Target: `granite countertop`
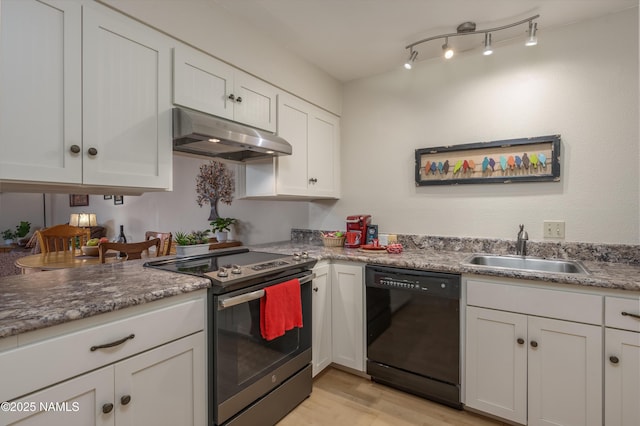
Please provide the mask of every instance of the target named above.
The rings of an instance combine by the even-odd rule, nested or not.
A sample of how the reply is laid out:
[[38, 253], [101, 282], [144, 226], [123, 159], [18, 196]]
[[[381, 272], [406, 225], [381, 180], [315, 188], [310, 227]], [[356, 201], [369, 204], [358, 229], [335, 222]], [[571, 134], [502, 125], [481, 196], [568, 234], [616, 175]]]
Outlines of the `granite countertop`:
[[0, 278], [0, 338], [6, 337], [71, 321], [117, 310], [209, 287], [210, 283], [209, 279], [145, 268], [142, 266], [145, 260], [132, 260], [132, 261], [89, 266], [80, 268], [31, 273]]
[[351, 261], [369, 263], [440, 272], [474, 274], [541, 281], [607, 289], [616, 289], [632, 291], [640, 291], [640, 266], [621, 263], [589, 261], [580, 261], [591, 274], [586, 275], [578, 274], [551, 273], [484, 267], [461, 263], [474, 254], [473, 252], [432, 249], [414, 249], [404, 250], [401, 254], [375, 253], [364, 252], [358, 249], [352, 249], [328, 247], [299, 243], [284, 242], [279, 243], [256, 245], [251, 248], [255, 250], [268, 251], [288, 254], [305, 251], [311, 256], [319, 259]]
[[[143, 260], [12, 276], [0, 278], [0, 338], [6, 337], [161, 299], [206, 288], [211, 284], [208, 279], [147, 268], [143, 268]], [[400, 254], [386, 254], [368, 253], [355, 249], [335, 248], [287, 241], [283, 242], [250, 246], [251, 250], [266, 251], [287, 254], [305, 251], [318, 260], [337, 260], [359, 262], [452, 273], [468, 273], [573, 285], [640, 292], [640, 266], [620, 263], [581, 261], [592, 274], [586, 275], [558, 274], [494, 269], [460, 264], [474, 252], [445, 250], [434, 248], [409, 249]]]

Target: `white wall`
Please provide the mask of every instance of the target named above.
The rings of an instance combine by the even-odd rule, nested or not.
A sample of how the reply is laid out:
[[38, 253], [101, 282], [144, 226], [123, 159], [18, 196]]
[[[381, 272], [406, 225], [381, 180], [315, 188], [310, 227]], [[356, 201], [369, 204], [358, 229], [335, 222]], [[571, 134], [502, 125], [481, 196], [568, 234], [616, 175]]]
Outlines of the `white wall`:
[[[69, 207], [69, 196], [60, 194], [51, 196], [53, 213], [52, 223], [61, 223], [68, 222], [70, 212], [97, 212], [98, 224], [108, 227], [108, 238], [116, 237], [120, 225], [124, 225], [125, 233], [129, 241], [141, 241], [146, 230], [165, 232], [185, 231], [210, 229], [209, 220], [209, 204], [199, 207], [196, 202], [195, 184], [200, 165], [209, 160], [174, 155], [174, 171], [173, 192], [147, 193], [140, 196], [124, 196], [124, 204], [115, 206], [113, 200], [104, 200], [103, 195], [91, 195], [88, 207]], [[239, 222], [235, 230], [235, 238], [246, 244], [255, 244], [267, 242], [289, 240], [291, 227], [305, 227], [308, 222], [308, 212], [306, 203], [294, 202], [254, 201], [233, 199], [231, 206], [219, 202], [218, 211], [221, 216], [238, 218]], [[235, 170], [237, 166], [229, 163], [229, 167]]]
[[[348, 214], [370, 213], [381, 231], [451, 236], [515, 238], [519, 223], [524, 223], [531, 239], [542, 240], [542, 224], [545, 219], [566, 220], [566, 240], [611, 243], [640, 243], [638, 107], [638, 13], [634, 10], [545, 32], [542, 20], [537, 48], [525, 48], [522, 42], [496, 43], [494, 56], [484, 57], [480, 48], [460, 55], [448, 62], [438, 59], [418, 63], [411, 72], [403, 70], [348, 83], [345, 87], [342, 123], [342, 199], [336, 203], [315, 203], [310, 206], [310, 226], [315, 229], [344, 228], [344, 219]], [[545, 135], [562, 134], [561, 182], [414, 187], [414, 150], [420, 148]]]
[[245, 22], [231, 15], [224, 9], [210, 0], [98, 0], [165, 32], [210, 54], [334, 113], [340, 116], [342, 100], [342, 88], [340, 83], [315, 66], [301, 59], [274, 42], [266, 35], [257, 31]]

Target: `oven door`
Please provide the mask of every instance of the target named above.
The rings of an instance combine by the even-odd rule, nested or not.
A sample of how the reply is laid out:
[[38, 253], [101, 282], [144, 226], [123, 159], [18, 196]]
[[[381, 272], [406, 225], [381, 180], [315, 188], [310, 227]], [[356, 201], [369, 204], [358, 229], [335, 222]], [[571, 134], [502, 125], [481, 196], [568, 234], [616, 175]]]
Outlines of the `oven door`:
[[[286, 278], [221, 295], [212, 296], [212, 305], [210, 310], [213, 314], [210, 334], [213, 347], [210, 356], [214, 379], [210, 381], [210, 393], [213, 397], [214, 423], [220, 425], [272, 390], [311, 362], [311, 339], [312, 321], [311, 311], [312, 297], [311, 282], [314, 276], [310, 270]], [[298, 278], [301, 284], [301, 297], [303, 316], [303, 327], [290, 330], [280, 337], [269, 341], [262, 338], [260, 330], [260, 300], [264, 293], [263, 288], [293, 279]]]

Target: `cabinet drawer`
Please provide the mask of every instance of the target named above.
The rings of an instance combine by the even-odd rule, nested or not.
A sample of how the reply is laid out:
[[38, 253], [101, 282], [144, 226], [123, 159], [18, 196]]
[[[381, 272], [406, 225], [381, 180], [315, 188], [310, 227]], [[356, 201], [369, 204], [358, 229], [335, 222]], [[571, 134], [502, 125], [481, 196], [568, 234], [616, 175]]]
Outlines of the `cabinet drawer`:
[[597, 325], [602, 325], [602, 297], [597, 295], [577, 293], [523, 286], [474, 280], [467, 280], [467, 304], [477, 306], [538, 316], [560, 319]]
[[623, 315], [623, 313], [640, 316], [640, 298], [630, 298], [606, 297], [605, 300], [605, 326], [632, 331], [640, 332], [640, 318], [629, 315]]
[[[0, 401], [6, 401], [14, 398], [130, 356], [198, 331], [203, 330], [205, 321], [205, 300], [197, 299], [142, 314], [129, 317], [16, 348], [0, 354], [0, 375], [2, 382], [0, 389]], [[131, 335], [135, 336], [109, 348], [91, 350], [92, 347], [119, 341]]]

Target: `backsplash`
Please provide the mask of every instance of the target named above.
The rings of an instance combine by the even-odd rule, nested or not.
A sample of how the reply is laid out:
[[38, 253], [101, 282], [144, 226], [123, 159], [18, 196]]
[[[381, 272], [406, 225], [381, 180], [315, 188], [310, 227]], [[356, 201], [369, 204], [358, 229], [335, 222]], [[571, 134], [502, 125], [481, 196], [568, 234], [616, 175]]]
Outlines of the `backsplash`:
[[[640, 265], [640, 246], [636, 245], [608, 244], [601, 244], [578, 242], [539, 242], [530, 240], [527, 245], [528, 255], [538, 257], [621, 263]], [[516, 240], [511, 240], [453, 237], [445, 237], [421, 235], [406, 235], [398, 234], [398, 241], [407, 249], [427, 249], [475, 253], [516, 254]], [[291, 242], [301, 244], [322, 245], [321, 230], [291, 229]]]

